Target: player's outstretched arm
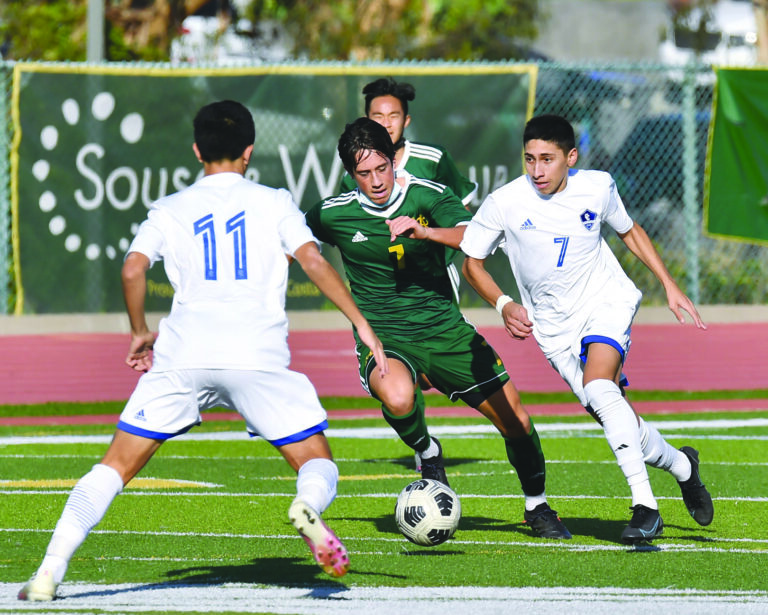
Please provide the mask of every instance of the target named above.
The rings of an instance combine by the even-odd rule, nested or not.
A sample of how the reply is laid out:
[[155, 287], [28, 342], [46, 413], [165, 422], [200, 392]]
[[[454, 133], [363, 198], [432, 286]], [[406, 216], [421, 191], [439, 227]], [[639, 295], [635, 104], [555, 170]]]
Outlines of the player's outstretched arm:
[[147, 324], [144, 306], [146, 290], [146, 273], [150, 265], [148, 257], [138, 252], [130, 252], [126, 258], [123, 265], [121, 274], [124, 299], [131, 329], [131, 339], [128, 354], [125, 361], [133, 370], [145, 372], [151, 368], [152, 360], [150, 352], [155, 340], [155, 336], [149, 329]]
[[403, 236], [415, 239], [431, 241], [445, 245], [455, 249], [459, 249], [459, 244], [463, 238], [466, 227], [465, 225], [447, 228], [433, 227], [424, 226], [414, 218], [406, 216], [400, 216], [386, 221], [391, 233], [391, 241], [395, 240], [397, 236]]
[[684, 325], [685, 321], [682, 311], [688, 312], [697, 328], [707, 329], [694, 304], [681, 290], [667, 269], [661, 257], [643, 228], [636, 221], [628, 232], [619, 235], [631, 252], [653, 272], [664, 288], [667, 296], [668, 306], [680, 323]]
[[484, 266], [485, 260], [471, 257], [467, 255], [462, 266], [462, 271], [465, 278], [483, 299], [500, 311], [504, 325], [508, 333], [515, 339], [524, 339], [531, 335], [533, 324], [529, 319], [526, 308], [506, 296]]
[[322, 255], [314, 242], [308, 242], [297, 249], [294, 254], [296, 259], [309, 278], [328, 299], [332, 301], [353, 325], [364, 344], [372, 351], [382, 376], [388, 373], [388, 364], [383, 346], [370, 325], [358, 308], [344, 282], [338, 273]]

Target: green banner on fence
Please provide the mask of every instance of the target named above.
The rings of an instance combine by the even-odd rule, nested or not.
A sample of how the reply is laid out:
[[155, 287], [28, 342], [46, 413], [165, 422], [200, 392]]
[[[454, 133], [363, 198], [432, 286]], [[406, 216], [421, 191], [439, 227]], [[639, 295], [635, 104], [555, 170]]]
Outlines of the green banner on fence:
[[705, 195], [705, 228], [710, 235], [768, 244], [768, 69], [717, 69], [713, 125], [709, 143], [709, 187]]
[[[122, 312], [123, 308], [119, 269], [132, 237], [152, 201], [193, 183], [202, 171], [192, 152], [192, 119], [199, 106], [221, 99], [238, 99], [250, 109], [256, 122], [256, 143], [247, 176], [268, 185], [288, 188], [303, 210], [336, 191], [343, 171], [335, 147], [345, 124], [363, 113], [362, 87], [370, 80], [385, 75], [414, 84], [418, 96], [409, 109], [414, 119], [406, 132], [410, 139], [441, 144], [449, 149], [461, 170], [480, 185], [475, 207], [492, 190], [521, 173], [520, 143], [524, 122], [532, 111], [536, 67], [519, 65], [394, 67], [326, 68], [290, 66], [241, 69], [198, 70], [165, 68], [143, 69], [21, 64], [15, 66], [13, 110], [15, 126], [12, 193], [18, 313]], [[326, 302], [295, 264], [291, 271], [287, 305], [289, 309], [319, 309]], [[151, 269], [146, 307], [152, 311], [168, 310], [172, 292], [160, 265]]]

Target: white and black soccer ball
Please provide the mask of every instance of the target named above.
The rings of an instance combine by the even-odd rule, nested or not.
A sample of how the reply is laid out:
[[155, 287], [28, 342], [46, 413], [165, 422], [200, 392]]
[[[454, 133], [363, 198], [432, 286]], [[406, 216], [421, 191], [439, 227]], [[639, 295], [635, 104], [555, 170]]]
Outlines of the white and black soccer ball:
[[419, 479], [406, 486], [399, 495], [395, 507], [395, 517], [398, 528], [407, 539], [422, 546], [433, 546], [441, 544], [453, 536], [458, 527], [461, 516], [461, 505], [458, 496], [451, 488], [440, 482], [432, 479]]

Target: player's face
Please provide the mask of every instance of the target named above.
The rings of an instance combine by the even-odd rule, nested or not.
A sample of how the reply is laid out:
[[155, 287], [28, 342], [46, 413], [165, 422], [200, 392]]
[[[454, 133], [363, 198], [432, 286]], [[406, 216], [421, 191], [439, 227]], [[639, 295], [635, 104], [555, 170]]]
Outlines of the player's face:
[[353, 176], [360, 190], [375, 204], [382, 205], [388, 201], [394, 187], [395, 175], [392, 161], [374, 150], [363, 150], [361, 154], [357, 165], [354, 171]]
[[524, 155], [526, 171], [538, 193], [545, 195], [550, 195], [562, 191], [566, 186], [569, 169], [575, 165], [578, 155], [575, 148], [566, 154], [563, 150], [554, 143], [536, 139], [532, 139], [525, 144]]
[[372, 100], [369, 108], [368, 117], [386, 128], [394, 144], [402, 137], [405, 128], [410, 122], [410, 116], [405, 114], [401, 103], [399, 99], [391, 95], [386, 95], [377, 97]]

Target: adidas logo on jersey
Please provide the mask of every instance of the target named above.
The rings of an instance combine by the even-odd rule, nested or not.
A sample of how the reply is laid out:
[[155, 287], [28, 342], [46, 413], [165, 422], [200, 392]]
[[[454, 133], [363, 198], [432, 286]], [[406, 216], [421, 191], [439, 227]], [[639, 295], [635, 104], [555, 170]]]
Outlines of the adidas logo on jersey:
[[368, 238], [365, 236], [359, 231], [357, 231], [354, 235], [351, 240], [354, 243], [368, 241]]
[[146, 421], [143, 408], [135, 414], [134, 419], [144, 421]]
[[532, 223], [530, 219], [526, 219], [526, 221], [520, 226], [520, 230], [535, 230], [536, 226]]

